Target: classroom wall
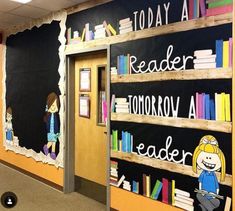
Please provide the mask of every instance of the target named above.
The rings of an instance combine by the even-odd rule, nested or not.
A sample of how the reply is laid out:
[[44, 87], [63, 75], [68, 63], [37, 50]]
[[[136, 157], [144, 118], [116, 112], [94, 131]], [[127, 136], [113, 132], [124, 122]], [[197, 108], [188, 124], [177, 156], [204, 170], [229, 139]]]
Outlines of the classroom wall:
[[[0, 161], [4, 161], [10, 164], [29, 172], [44, 179], [54, 183], [60, 186], [63, 186], [63, 168], [57, 168], [54, 166], [35, 161], [33, 158], [28, 158], [22, 155], [17, 154], [11, 151], [6, 151], [3, 145], [3, 135], [4, 131], [3, 124], [3, 118], [0, 118]], [[4, 83], [3, 78], [3, 50], [4, 46], [0, 44], [0, 82], [1, 80], [3, 84]], [[0, 116], [3, 116], [3, 102], [1, 99], [0, 104]], [[4, 98], [3, 93], [2, 86], [0, 86], [0, 98], [2, 99]]]

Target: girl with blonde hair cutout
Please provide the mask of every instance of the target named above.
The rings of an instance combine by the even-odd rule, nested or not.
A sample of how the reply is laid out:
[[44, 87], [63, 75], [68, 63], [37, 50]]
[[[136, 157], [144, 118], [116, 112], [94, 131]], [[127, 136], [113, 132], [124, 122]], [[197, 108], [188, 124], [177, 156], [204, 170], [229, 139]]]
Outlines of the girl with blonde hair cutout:
[[200, 141], [193, 154], [192, 168], [195, 173], [198, 173], [198, 170], [202, 170], [202, 171], [198, 179], [199, 183], [199, 191], [196, 196], [199, 202], [200, 202], [199, 206], [201, 207], [202, 211], [212, 211], [219, 207], [220, 203], [219, 199], [215, 197], [219, 194], [219, 186], [215, 171], [221, 171], [220, 181], [224, 181], [225, 179], [226, 165], [225, 158], [223, 153], [219, 147], [218, 142], [214, 136], [210, 135], [207, 135], [202, 137]]

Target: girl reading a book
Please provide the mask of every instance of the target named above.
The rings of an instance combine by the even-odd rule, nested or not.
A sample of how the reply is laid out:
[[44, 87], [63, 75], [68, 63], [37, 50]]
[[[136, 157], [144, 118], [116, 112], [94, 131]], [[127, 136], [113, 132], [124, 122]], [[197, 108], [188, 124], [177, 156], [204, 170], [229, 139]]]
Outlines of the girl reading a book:
[[207, 135], [202, 137], [199, 144], [196, 148], [193, 155], [192, 167], [194, 172], [197, 173], [198, 169], [202, 171], [198, 179], [199, 183], [199, 190], [196, 191], [197, 193], [196, 197], [200, 203], [199, 205], [202, 211], [211, 211], [219, 207], [220, 203], [219, 199], [219, 186], [215, 171], [221, 171], [220, 181], [225, 181], [225, 170], [226, 166], [224, 154], [219, 147], [217, 140], [211, 135]]
[[14, 137], [12, 122], [12, 111], [11, 107], [8, 107], [6, 111], [6, 130], [5, 128], [6, 132], [6, 141], [10, 144], [12, 145], [13, 143], [13, 135]]
[[49, 150], [51, 147], [51, 150], [50, 157], [55, 160], [56, 158], [55, 149], [56, 151], [56, 143], [59, 136], [60, 135], [59, 130], [59, 118], [58, 114], [59, 108], [59, 99], [57, 95], [53, 92], [49, 94], [47, 98], [46, 113], [44, 120], [46, 122], [47, 134], [47, 139], [48, 143], [44, 145], [43, 150], [45, 155], [47, 155], [49, 154]]

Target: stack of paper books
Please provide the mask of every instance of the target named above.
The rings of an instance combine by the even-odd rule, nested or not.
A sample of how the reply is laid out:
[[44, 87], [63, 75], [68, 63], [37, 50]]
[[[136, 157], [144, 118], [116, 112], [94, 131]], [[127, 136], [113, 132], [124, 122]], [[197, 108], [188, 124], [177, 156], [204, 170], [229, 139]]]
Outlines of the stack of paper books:
[[175, 191], [175, 195], [174, 200], [175, 200], [174, 204], [175, 206], [183, 209], [189, 211], [193, 211], [194, 209], [193, 202], [194, 204], [194, 199], [190, 198], [190, 193], [176, 188]]
[[117, 68], [115, 67], [111, 67], [111, 75], [117, 75]]
[[212, 50], [210, 49], [207, 49], [203, 50], [198, 50], [194, 51], [194, 56], [197, 58], [193, 60], [194, 64], [194, 69], [201, 69], [216, 68], [216, 55], [214, 54], [212, 54]]
[[99, 24], [101, 25], [97, 25], [93, 28], [95, 28], [94, 36], [94, 40], [95, 39], [105, 38], [106, 36], [106, 30], [103, 24]]
[[208, 9], [206, 9], [206, 16], [213, 16], [226, 13], [229, 13], [233, 11], [233, 0], [206, 0]]
[[115, 112], [118, 113], [129, 113], [129, 103], [127, 102], [127, 98], [115, 98]]
[[131, 185], [129, 181], [124, 180], [123, 183], [123, 189], [130, 191], [131, 191]]
[[118, 163], [116, 161], [112, 161], [112, 159], [110, 165], [111, 165], [110, 174], [110, 184], [112, 184], [116, 186], [118, 183]]
[[121, 19], [119, 22], [119, 33], [122, 34], [123, 34], [133, 31], [132, 20], [131, 22], [130, 18], [124, 18], [126, 19]]

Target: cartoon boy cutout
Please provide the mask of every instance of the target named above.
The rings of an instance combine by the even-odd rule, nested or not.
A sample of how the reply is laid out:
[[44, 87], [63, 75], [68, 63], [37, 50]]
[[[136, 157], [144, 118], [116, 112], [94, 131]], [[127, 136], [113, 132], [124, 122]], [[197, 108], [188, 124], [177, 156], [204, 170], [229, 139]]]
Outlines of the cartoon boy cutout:
[[193, 170], [196, 174], [198, 169], [202, 171], [198, 179], [199, 183], [199, 191], [196, 196], [199, 202], [200, 202], [199, 207], [200, 205], [202, 211], [212, 211], [219, 207], [220, 203], [219, 199], [214, 196], [219, 195], [219, 186], [215, 171], [221, 171], [220, 181], [224, 181], [225, 179], [226, 165], [225, 158], [223, 153], [219, 147], [217, 140], [211, 135], [207, 135], [202, 137], [199, 144], [196, 148], [193, 155], [193, 165], [192, 163]]
[[5, 127], [6, 133], [6, 141], [11, 144], [13, 144], [13, 139], [14, 135], [12, 123], [12, 111], [11, 107], [8, 107], [6, 111], [6, 129]]
[[44, 154], [47, 155], [49, 154], [49, 150], [51, 147], [51, 150], [50, 157], [55, 160], [56, 158], [55, 149], [56, 151], [56, 143], [59, 136], [60, 135], [59, 130], [59, 118], [58, 114], [59, 108], [59, 99], [57, 95], [53, 92], [48, 95], [47, 99], [46, 112], [47, 112], [44, 118], [45, 123], [46, 121], [47, 135], [47, 139], [48, 143], [43, 147]]

